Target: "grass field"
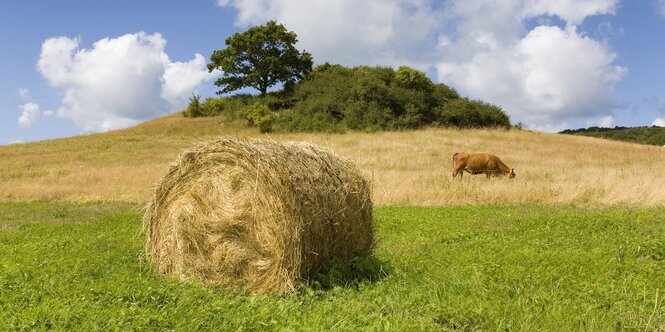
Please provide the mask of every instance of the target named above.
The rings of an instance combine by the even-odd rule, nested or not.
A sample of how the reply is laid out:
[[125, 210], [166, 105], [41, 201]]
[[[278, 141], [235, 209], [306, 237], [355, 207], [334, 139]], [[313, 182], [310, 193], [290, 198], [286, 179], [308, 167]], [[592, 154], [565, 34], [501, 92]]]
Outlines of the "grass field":
[[[354, 161], [372, 182], [378, 243], [374, 258], [357, 260], [351, 267], [338, 267], [314, 280], [302, 283], [297, 292], [286, 296], [249, 296], [218, 286], [208, 288], [155, 275], [142, 255], [141, 217], [154, 183], [182, 150], [216, 136], [261, 137], [259, 132], [213, 118], [186, 119], [173, 115], [119, 131], [32, 143], [0, 146], [0, 330], [151, 330], [155, 329], [202, 330], [573, 330], [665, 330], [665, 311], [660, 294], [665, 288], [665, 177], [660, 176], [665, 160], [664, 148], [531, 131], [431, 129], [399, 132], [331, 134], [282, 134], [262, 137], [277, 140], [305, 140], [325, 146]], [[451, 179], [451, 156], [458, 151], [495, 153], [518, 173], [515, 180], [466, 176], [463, 181]]]
[[286, 296], [246, 296], [219, 287], [207, 288], [156, 276], [141, 258], [143, 238], [140, 234], [141, 206], [122, 203], [0, 202], [0, 329], [125, 330], [155, 329], [262, 330], [543, 330], [559, 331], [570, 330], [665, 330], [665, 310], [660, 293], [665, 289], [665, 208], [613, 208], [595, 209], [525, 205], [496, 205], [433, 207], [381, 207], [376, 209], [376, 224], [379, 240], [374, 259], [360, 261], [350, 269], [337, 269], [300, 287], [297, 293]]

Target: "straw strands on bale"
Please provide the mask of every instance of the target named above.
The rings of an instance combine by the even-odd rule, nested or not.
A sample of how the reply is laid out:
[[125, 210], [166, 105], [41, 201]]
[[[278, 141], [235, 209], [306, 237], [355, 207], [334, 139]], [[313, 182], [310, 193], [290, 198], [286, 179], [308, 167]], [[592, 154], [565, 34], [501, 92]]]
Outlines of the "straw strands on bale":
[[191, 151], [183, 152], [159, 182], [144, 218], [144, 227], [148, 235], [146, 250], [157, 272], [210, 283], [219, 283], [247, 289], [250, 293], [287, 292], [293, 289], [298, 280], [307, 279], [329, 268], [335, 263], [346, 264], [354, 257], [368, 255], [374, 247], [370, 185], [352, 163], [323, 148], [307, 143], [297, 142], [281, 143], [272, 141], [219, 139], [202, 144]]

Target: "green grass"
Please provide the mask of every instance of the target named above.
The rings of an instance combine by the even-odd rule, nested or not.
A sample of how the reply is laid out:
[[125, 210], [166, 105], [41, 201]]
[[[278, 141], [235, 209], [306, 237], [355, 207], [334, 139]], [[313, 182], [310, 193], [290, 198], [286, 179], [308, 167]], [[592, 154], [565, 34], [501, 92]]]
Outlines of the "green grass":
[[[297, 293], [286, 296], [245, 296], [220, 287], [205, 289], [199, 285], [156, 276], [141, 259], [140, 212], [127, 204], [6, 203], [0, 206], [0, 252], [0, 329], [125, 330], [155, 329], [204, 330], [501, 330], [644, 330], [665, 329], [665, 310], [656, 294], [665, 289], [665, 209], [620, 209], [588, 210], [569, 207], [501, 206], [422, 208], [383, 207], [375, 212], [379, 241], [374, 262], [383, 271], [368, 278], [345, 278], [338, 269], [316, 282], [301, 286]], [[324, 288], [330, 278], [337, 281]]]
[[132, 212], [137, 213], [141, 211], [143, 206], [131, 203], [119, 203], [89, 202], [85, 203], [45, 202], [36, 201], [32, 202], [0, 202], [0, 230], [12, 230], [22, 225], [35, 224], [57, 224], [66, 223], [68, 224], [94, 222], [99, 221], [100, 217], [111, 213], [126, 212]]

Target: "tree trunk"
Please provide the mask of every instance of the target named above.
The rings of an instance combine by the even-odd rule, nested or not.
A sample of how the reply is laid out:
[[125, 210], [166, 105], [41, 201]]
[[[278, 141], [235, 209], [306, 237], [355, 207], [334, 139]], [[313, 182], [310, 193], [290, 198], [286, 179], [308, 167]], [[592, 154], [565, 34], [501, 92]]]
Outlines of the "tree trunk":
[[261, 80], [260, 84], [259, 82], [261, 96], [265, 96], [267, 92], [268, 84], [268, 78], [264, 77], [262, 77]]

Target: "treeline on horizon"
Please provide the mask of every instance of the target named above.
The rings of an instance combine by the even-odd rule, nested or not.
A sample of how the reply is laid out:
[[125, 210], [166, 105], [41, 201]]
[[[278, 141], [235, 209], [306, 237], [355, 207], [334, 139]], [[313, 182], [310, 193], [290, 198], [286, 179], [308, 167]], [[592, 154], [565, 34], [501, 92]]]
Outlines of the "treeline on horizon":
[[195, 95], [190, 98], [190, 105], [182, 112], [185, 117], [213, 116], [222, 115], [232, 121], [240, 120], [251, 126], [256, 126], [263, 132], [279, 131], [286, 132], [343, 132], [349, 130], [369, 131], [413, 129], [431, 126], [466, 128], [495, 127], [511, 128], [508, 115], [498, 106], [481, 101], [462, 97], [452, 88], [442, 83], [435, 83], [423, 72], [404, 66], [398, 68], [361, 66], [351, 68], [326, 63], [315, 67], [303, 80], [284, 85], [283, 89], [262, 95], [239, 94], [221, 97], [209, 97], [202, 101]]
[[567, 129], [558, 133], [562, 134], [579, 135], [607, 139], [652, 145], [657, 145], [661, 146], [665, 145], [665, 128], [656, 126], [646, 127], [648, 126], [632, 127], [617, 126], [613, 128], [598, 127], [594, 127], [575, 129]]

